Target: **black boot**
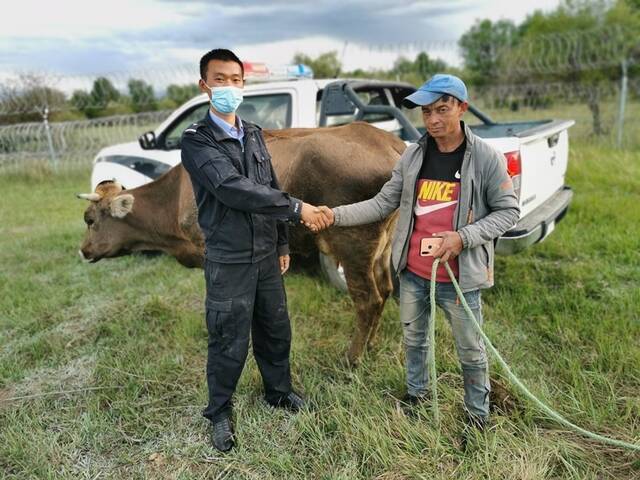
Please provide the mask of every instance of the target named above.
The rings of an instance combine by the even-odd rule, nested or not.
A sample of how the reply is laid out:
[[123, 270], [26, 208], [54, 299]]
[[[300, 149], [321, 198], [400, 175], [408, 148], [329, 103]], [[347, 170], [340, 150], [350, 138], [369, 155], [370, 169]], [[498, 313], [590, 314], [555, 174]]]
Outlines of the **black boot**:
[[414, 418], [418, 417], [418, 412], [419, 408], [423, 403], [428, 402], [430, 398], [428, 394], [418, 396], [412, 395], [407, 392], [403, 397], [397, 399], [398, 405], [407, 416]]
[[490, 421], [488, 416], [485, 417], [472, 415], [468, 414], [465, 421], [465, 425], [461, 437], [461, 448], [464, 452], [468, 450], [473, 439], [476, 438], [477, 434], [486, 432], [490, 427]]
[[233, 426], [230, 417], [225, 417], [212, 423], [211, 437], [213, 446], [218, 450], [222, 452], [226, 452], [232, 449], [235, 444], [233, 432]]
[[302, 397], [293, 390], [288, 393], [288, 394], [281, 397], [278, 401], [274, 402], [267, 402], [272, 406], [278, 408], [282, 408], [290, 411], [296, 413], [303, 409], [306, 404]]
[[429, 399], [428, 395], [416, 396], [406, 393], [399, 401], [407, 406], [416, 406], [428, 400]]

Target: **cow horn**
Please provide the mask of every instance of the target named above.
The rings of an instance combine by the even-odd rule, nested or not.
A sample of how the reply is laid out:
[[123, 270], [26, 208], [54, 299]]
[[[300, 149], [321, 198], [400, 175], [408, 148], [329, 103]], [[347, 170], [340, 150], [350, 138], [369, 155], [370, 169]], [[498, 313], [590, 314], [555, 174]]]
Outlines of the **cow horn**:
[[82, 193], [76, 194], [77, 198], [82, 199], [88, 200], [93, 202], [97, 202], [101, 199], [101, 195], [97, 193], [93, 192], [95, 193]]

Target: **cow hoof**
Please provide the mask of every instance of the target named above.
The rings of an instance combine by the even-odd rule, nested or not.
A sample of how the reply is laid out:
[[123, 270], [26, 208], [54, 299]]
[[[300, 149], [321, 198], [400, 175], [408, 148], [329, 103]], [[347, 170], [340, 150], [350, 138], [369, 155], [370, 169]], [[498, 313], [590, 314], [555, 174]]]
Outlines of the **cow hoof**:
[[346, 354], [346, 358], [347, 366], [350, 368], [355, 368], [359, 366], [361, 362], [362, 353], [354, 354], [350, 351]]
[[379, 348], [381, 344], [379, 337], [376, 336], [375, 338], [371, 339], [367, 342], [367, 351], [372, 352], [377, 351]]

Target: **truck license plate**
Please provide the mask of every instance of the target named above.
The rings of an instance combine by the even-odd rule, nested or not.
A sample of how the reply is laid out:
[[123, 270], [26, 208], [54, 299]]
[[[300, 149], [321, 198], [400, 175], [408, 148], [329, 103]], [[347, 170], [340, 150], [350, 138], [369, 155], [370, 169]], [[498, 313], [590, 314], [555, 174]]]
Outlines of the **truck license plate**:
[[541, 241], [545, 240], [553, 231], [555, 228], [555, 220], [547, 224], [547, 229], [545, 235]]

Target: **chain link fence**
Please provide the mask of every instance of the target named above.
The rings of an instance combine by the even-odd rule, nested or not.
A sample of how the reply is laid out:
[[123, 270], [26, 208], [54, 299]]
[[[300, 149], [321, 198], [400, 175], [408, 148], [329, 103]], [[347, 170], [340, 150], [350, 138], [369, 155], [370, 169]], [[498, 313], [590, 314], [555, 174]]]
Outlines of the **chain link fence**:
[[475, 105], [487, 113], [496, 121], [519, 121], [549, 119], [573, 119], [577, 123], [570, 129], [570, 138], [575, 141], [598, 143], [612, 148], [635, 149], [640, 148], [640, 79], [627, 80], [624, 90], [622, 81], [602, 81], [591, 84], [573, 82], [546, 82], [499, 85], [470, 88], [470, 94]]
[[24, 168], [38, 165], [57, 170], [66, 168], [85, 167], [90, 165], [97, 152], [104, 147], [119, 143], [136, 141], [139, 134], [154, 129], [170, 114], [171, 110], [160, 111], [105, 117], [89, 120], [50, 123], [46, 121], [0, 126], [0, 172], [17, 172]]
[[[595, 142], [615, 148], [619, 145], [627, 149], [640, 149], [640, 80], [628, 81], [628, 92], [626, 101], [621, 106], [621, 89], [618, 82], [601, 82], [596, 85], [557, 82], [470, 87], [471, 102], [496, 121], [520, 121], [550, 119], [572, 119], [577, 122], [570, 132], [571, 142]], [[154, 129], [170, 114], [172, 109], [134, 114], [111, 116], [88, 120], [57, 122], [32, 122], [0, 126], [0, 173], [20, 170], [36, 164], [44, 165], [54, 170], [88, 166], [101, 148], [118, 143], [135, 142], [142, 132]]]
[[[553, 118], [575, 120], [576, 124], [569, 132], [573, 142], [596, 142], [615, 148], [640, 149], [640, 74], [637, 60], [640, 43], [621, 27], [602, 30], [543, 35], [514, 46], [486, 47], [478, 63], [502, 66], [488, 70], [481, 78], [468, 79], [471, 102], [497, 121], [521, 121]], [[0, 81], [0, 173], [20, 170], [36, 163], [52, 169], [87, 167], [102, 147], [124, 142], [135, 142], [141, 133], [155, 128], [178, 106], [199, 93], [195, 80], [200, 76], [195, 65], [177, 65], [170, 68], [113, 73], [97, 76], [22, 75]], [[459, 53], [459, 45], [441, 43], [437, 45], [415, 44], [415, 48]], [[389, 72], [388, 78], [402, 78]], [[423, 78], [426, 72], [412, 78]]]

